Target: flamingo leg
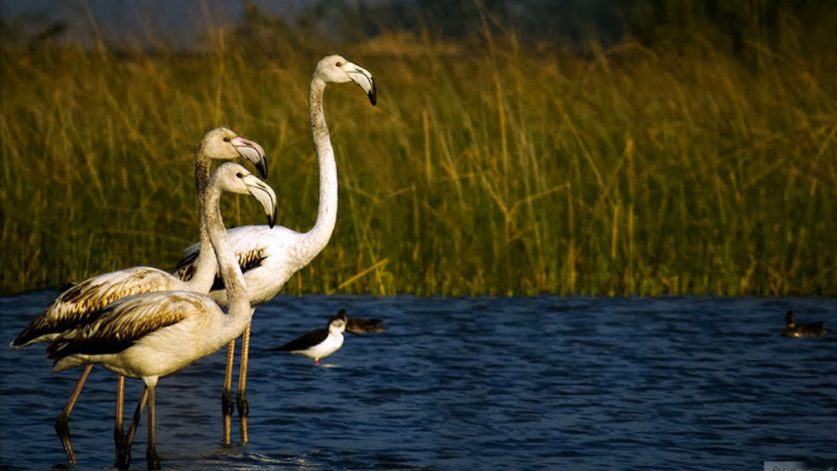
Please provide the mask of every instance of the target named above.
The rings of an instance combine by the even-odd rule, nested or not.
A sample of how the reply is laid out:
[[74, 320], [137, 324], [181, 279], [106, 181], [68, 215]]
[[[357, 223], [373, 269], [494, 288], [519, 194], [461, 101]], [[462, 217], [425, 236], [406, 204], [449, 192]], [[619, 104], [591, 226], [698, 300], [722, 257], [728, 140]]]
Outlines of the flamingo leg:
[[69, 429], [69, 418], [93, 367], [93, 364], [86, 364], [63, 410], [56, 420], [55, 426], [55, 430], [61, 442], [67, 456], [69, 463], [76, 464], [76, 458], [72, 447]]
[[117, 463], [117, 468], [121, 470], [129, 469], [131, 455], [130, 451], [132, 446], [136, 431], [141, 420], [142, 413], [149, 395], [147, 386], [142, 392], [133, 416], [131, 425], [122, 443], [123, 451], [120, 457], [127, 461]]
[[[130, 463], [130, 449], [123, 446], [124, 438], [124, 431], [123, 427], [124, 409], [125, 377], [118, 374], [117, 379], [116, 410], [115, 413], [114, 440], [116, 451], [116, 463]], [[127, 451], [127, 457], [125, 454]]]
[[146, 458], [147, 460], [147, 468], [150, 470], [157, 470], [161, 469], [161, 465], [159, 457], [156, 450], [156, 410], [155, 406], [156, 398], [156, 387], [150, 387], [146, 389], [148, 392], [148, 438]]
[[233, 410], [233, 405], [231, 396], [232, 380], [232, 373], [234, 364], [235, 344], [235, 338], [228, 345], [227, 352], [225, 374], [221, 400], [222, 404], [223, 422], [223, 442], [224, 446], [231, 446], [231, 421]]
[[238, 381], [237, 402], [237, 408], [240, 420], [241, 440], [243, 446], [249, 442], [248, 426], [249, 404], [246, 397], [247, 367], [248, 368], [251, 322], [245, 329], [242, 335], [241, 357], [240, 370]]

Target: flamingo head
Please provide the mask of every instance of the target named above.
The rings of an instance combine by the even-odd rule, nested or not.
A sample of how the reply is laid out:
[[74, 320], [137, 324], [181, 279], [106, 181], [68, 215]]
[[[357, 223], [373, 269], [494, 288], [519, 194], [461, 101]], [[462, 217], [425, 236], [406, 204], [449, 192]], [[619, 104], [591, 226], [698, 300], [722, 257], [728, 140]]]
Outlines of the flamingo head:
[[377, 92], [375, 83], [372, 74], [367, 70], [353, 63], [338, 55], [332, 55], [324, 58], [319, 62], [314, 72], [314, 76], [328, 83], [344, 83], [353, 82], [360, 86], [368, 96], [370, 103], [374, 106], [377, 100]]
[[261, 180], [252, 174], [244, 167], [236, 163], [226, 163], [218, 167], [213, 177], [213, 184], [218, 184], [223, 191], [241, 194], [249, 194], [255, 198], [262, 206], [268, 218], [268, 224], [271, 228], [275, 225], [277, 208], [276, 205], [277, 199], [275, 194], [271, 187]]
[[221, 127], [212, 130], [206, 133], [200, 145], [200, 149], [209, 159], [224, 160], [234, 160], [240, 158], [250, 161], [265, 179], [268, 173], [265, 153], [263, 147], [256, 142], [240, 136], [228, 128]]

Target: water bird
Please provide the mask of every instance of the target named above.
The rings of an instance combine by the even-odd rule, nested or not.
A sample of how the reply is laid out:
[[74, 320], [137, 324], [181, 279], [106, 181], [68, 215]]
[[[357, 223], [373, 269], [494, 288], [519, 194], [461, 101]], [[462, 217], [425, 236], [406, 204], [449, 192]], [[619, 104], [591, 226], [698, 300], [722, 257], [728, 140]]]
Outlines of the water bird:
[[353, 316], [348, 319], [345, 331], [357, 335], [363, 335], [371, 333], [381, 333], [385, 331], [386, 327], [381, 319], [369, 318], [358, 318]]
[[217, 169], [206, 192], [202, 216], [228, 291], [228, 313], [224, 312], [209, 295], [186, 290], [177, 290], [138, 294], [121, 299], [107, 306], [96, 319], [75, 329], [65, 331], [51, 342], [47, 351], [48, 357], [54, 360], [54, 371], [61, 371], [87, 364], [100, 364], [119, 375], [142, 379], [146, 386], [137, 405], [133, 423], [120, 446], [129, 450], [143, 409], [148, 403], [148, 437], [146, 458], [149, 469], [160, 469], [160, 460], [156, 450], [156, 426], [155, 389], [159, 379], [177, 372], [194, 362], [217, 351], [239, 335], [250, 322], [254, 311], [251, 307], [240, 268], [229, 244], [218, 204], [222, 192], [250, 194], [261, 203], [272, 224], [275, 219], [277, 198], [270, 187], [237, 163], [225, 163]]
[[785, 317], [785, 328], [783, 332], [783, 336], [788, 337], [820, 337], [826, 335], [827, 331], [823, 322], [798, 324], [796, 321], [796, 316], [793, 310], [788, 310]]
[[344, 337], [343, 333], [346, 329], [348, 318], [345, 309], [340, 309], [338, 313], [330, 319], [326, 328], [316, 329], [292, 340], [281, 346], [270, 349], [270, 351], [283, 351], [307, 357], [313, 359], [315, 364], [319, 365], [321, 359], [329, 356], [341, 348], [344, 341]]
[[[319, 202], [315, 224], [308, 232], [300, 233], [285, 227], [270, 228], [263, 225], [241, 226], [228, 230], [231, 243], [244, 275], [251, 304], [257, 305], [268, 301], [274, 297], [293, 274], [310, 263], [326, 246], [334, 230], [338, 204], [338, 181], [335, 157], [323, 108], [324, 91], [328, 83], [354, 83], [360, 86], [374, 107], [377, 100], [377, 91], [372, 73], [338, 55], [330, 55], [319, 61], [311, 78], [309, 92], [309, 122], [319, 166]], [[250, 337], [249, 325], [242, 336], [239, 377], [236, 402], [240, 421], [241, 443], [248, 443], [247, 420], [249, 405], [246, 398], [246, 384]], [[225, 446], [231, 444], [231, 418], [233, 409], [231, 398], [232, 379], [235, 345], [234, 340], [228, 347], [222, 401]], [[186, 249], [184, 256], [175, 266], [175, 273], [185, 280], [189, 279], [195, 263], [202, 251], [197, 244]], [[209, 295], [224, 305], [227, 296], [222, 278], [217, 277]]]
[[[52, 341], [65, 331], [79, 327], [97, 318], [105, 307], [118, 300], [131, 295], [166, 290], [183, 290], [207, 293], [215, 279], [216, 262], [205, 225], [201, 217], [200, 234], [200, 245], [207, 248], [208, 256], [200, 258], [192, 267], [192, 275], [187, 282], [163, 270], [146, 266], [134, 267], [94, 276], [67, 288], [39, 315], [26, 326], [10, 344], [14, 349], [42, 342]], [[217, 128], [206, 133], [197, 148], [194, 167], [194, 175], [199, 204], [202, 205], [210, 177], [211, 160], [235, 160], [240, 158], [250, 161], [264, 177], [268, 174], [264, 150], [258, 143], [237, 135], [234, 131], [226, 128]], [[84, 367], [63, 410], [56, 420], [55, 428], [70, 463], [77, 463], [70, 437], [69, 418], [93, 367], [92, 362]], [[117, 381], [117, 403], [114, 434], [118, 452], [122, 433], [122, 408], [124, 393], [124, 378], [120, 376]], [[117, 456], [117, 462], [124, 461], [124, 457]]]

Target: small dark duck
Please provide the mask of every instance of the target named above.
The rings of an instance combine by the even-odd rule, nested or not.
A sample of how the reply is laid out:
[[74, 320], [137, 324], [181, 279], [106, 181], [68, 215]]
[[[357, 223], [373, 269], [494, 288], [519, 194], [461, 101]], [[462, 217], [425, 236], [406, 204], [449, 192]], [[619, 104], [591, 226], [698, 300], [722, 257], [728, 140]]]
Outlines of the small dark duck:
[[369, 318], [363, 318], [349, 317], [346, 329], [347, 332], [357, 335], [363, 335], [373, 333], [380, 333], [385, 332], [386, 328], [381, 319]]
[[793, 310], [788, 310], [785, 319], [785, 328], [783, 332], [783, 336], [788, 337], [823, 337], [827, 332], [823, 322], [800, 324], [797, 323], [795, 314]]

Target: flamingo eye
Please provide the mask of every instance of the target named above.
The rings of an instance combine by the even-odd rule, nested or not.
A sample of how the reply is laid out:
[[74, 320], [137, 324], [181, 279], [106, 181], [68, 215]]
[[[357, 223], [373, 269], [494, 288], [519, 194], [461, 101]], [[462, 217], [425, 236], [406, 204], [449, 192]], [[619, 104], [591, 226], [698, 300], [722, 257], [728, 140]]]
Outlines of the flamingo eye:
[[334, 64], [338, 67], [340, 67], [344, 64], [342, 62], [338, 61]]
[[228, 137], [224, 137], [223, 140], [225, 142], [230, 142], [231, 140], [231, 138], [227, 136]]
[[236, 177], [241, 178], [245, 177], [243, 176], [245, 175], [241, 172], [237, 172], [236, 175]]

